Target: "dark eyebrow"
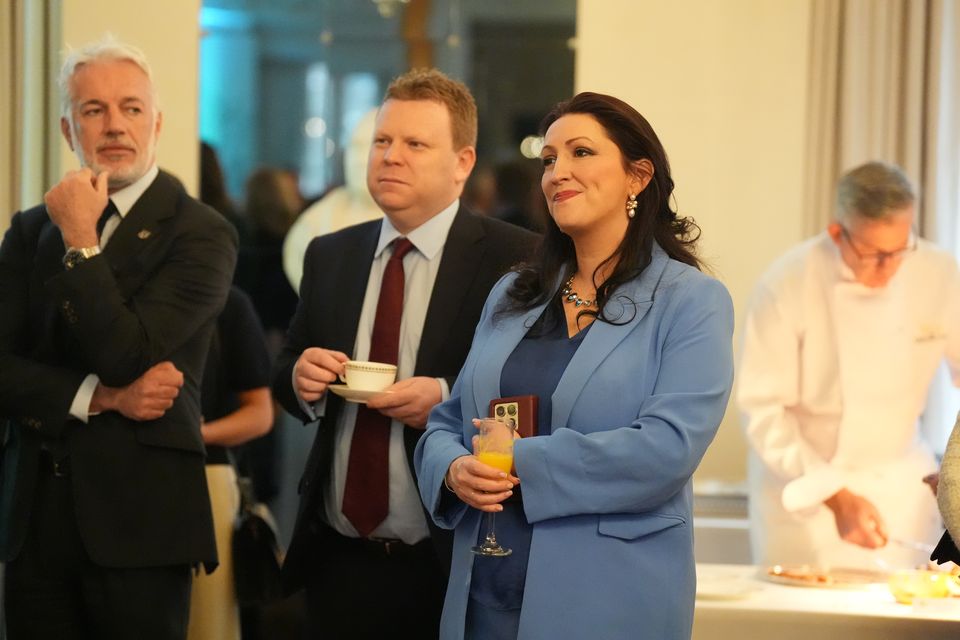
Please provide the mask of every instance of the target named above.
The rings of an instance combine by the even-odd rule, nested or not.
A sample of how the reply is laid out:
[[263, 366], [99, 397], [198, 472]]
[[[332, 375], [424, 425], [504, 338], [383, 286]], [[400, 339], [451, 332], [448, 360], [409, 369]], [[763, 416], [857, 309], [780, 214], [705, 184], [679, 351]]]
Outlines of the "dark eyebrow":
[[[564, 146], [569, 146], [575, 143], [580, 140], [584, 140], [593, 144], [593, 140], [587, 136], [578, 136], [567, 140], [564, 142]], [[555, 151], [555, 148], [551, 145], [544, 145], [541, 150], [541, 157], [546, 150]]]
[[[569, 146], [575, 143], [580, 140], [584, 140], [593, 144], [593, 140], [587, 136], [576, 136], [565, 141], [563, 146]], [[556, 150], [552, 145], [544, 145], [542, 148], [541, 153], [546, 150]]]

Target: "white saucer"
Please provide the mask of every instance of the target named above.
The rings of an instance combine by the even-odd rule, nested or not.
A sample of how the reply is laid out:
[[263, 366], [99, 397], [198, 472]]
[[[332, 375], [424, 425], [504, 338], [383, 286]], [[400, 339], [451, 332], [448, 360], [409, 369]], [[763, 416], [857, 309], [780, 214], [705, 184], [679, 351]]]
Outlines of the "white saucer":
[[328, 385], [329, 390], [350, 402], [365, 404], [371, 398], [376, 395], [390, 392], [380, 391], [361, 390], [353, 389], [344, 384]]

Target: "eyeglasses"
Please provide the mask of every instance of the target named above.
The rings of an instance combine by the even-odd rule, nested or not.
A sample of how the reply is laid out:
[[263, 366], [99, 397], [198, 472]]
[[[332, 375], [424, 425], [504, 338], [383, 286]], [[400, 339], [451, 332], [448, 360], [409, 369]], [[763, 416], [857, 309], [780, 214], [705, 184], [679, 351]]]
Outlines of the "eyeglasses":
[[888, 261], [896, 261], [900, 260], [908, 254], [916, 250], [918, 243], [916, 234], [911, 231], [907, 244], [903, 248], [892, 251], [877, 251], [869, 253], [864, 253], [857, 249], [853, 236], [846, 227], [841, 226], [841, 232], [850, 248], [861, 264], [878, 269], [882, 268]]

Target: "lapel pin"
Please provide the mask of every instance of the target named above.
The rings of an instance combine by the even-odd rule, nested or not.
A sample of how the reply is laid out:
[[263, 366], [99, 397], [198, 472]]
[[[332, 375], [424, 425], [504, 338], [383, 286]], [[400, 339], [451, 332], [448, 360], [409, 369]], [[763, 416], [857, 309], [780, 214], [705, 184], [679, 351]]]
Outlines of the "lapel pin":
[[142, 240], [145, 240], [151, 236], [151, 231], [147, 229], [143, 229], [138, 232], [137, 237]]

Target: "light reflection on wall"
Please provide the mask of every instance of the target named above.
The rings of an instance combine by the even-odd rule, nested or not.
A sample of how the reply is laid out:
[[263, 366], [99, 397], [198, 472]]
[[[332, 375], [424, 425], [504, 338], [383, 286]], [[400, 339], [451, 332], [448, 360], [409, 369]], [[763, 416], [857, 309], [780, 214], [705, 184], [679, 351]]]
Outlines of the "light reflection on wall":
[[[344, 151], [350, 142], [350, 135], [357, 123], [364, 114], [379, 103], [381, 95], [380, 85], [375, 74], [364, 72], [347, 73], [337, 81], [330, 75], [328, 66], [324, 63], [314, 63], [308, 68], [306, 76], [306, 110], [305, 139], [301, 164], [300, 183], [301, 191], [308, 195], [319, 195], [344, 180], [341, 166], [344, 156]], [[336, 121], [337, 127], [331, 126]]]
[[[326, 125], [330, 101], [330, 75], [326, 63], [314, 63], [308, 67], [305, 79], [306, 87], [306, 113], [308, 126], [305, 131], [300, 178], [300, 187], [302, 192], [310, 194], [319, 194], [326, 188], [328, 180], [326, 170], [328, 161], [327, 134], [329, 129]], [[309, 127], [310, 122], [323, 122], [322, 132], [319, 126]]]

